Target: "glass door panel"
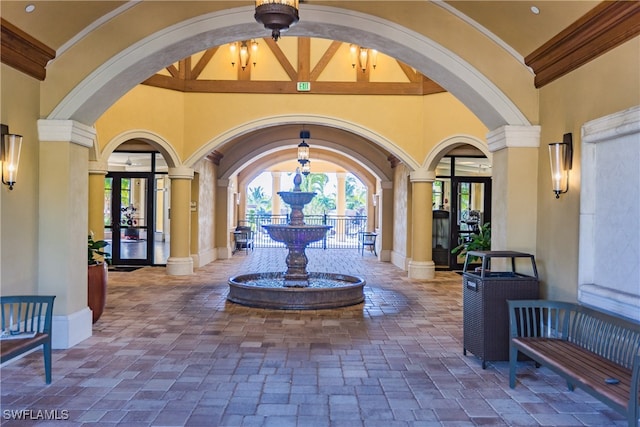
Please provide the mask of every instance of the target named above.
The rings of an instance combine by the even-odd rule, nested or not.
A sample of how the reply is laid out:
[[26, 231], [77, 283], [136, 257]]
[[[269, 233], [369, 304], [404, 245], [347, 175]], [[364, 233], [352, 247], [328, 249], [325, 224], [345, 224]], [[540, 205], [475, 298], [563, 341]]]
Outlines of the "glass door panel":
[[[451, 249], [471, 241], [471, 235], [479, 232], [481, 226], [486, 222], [490, 222], [491, 212], [491, 183], [490, 178], [452, 178], [452, 189], [454, 193], [451, 201], [452, 217]], [[450, 264], [450, 268], [455, 269], [461, 269], [464, 263], [464, 255], [451, 254]]]
[[152, 218], [153, 206], [150, 202], [154, 197], [150, 186], [151, 180], [148, 173], [111, 173], [105, 179], [105, 238], [108, 232], [111, 239], [112, 259], [114, 265], [152, 265], [151, 249], [153, 244], [153, 222]]

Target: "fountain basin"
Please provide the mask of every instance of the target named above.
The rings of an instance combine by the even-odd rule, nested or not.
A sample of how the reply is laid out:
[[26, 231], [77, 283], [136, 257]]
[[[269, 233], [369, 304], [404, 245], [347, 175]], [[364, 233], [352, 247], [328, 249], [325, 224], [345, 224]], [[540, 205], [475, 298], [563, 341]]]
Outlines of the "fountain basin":
[[362, 277], [330, 273], [309, 273], [308, 283], [300, 287], [295, 287], [285, 284], [285, 273], [275, 272], [254, 273], [235, 276], [228, 279], [229, 291], [227, 299], [232, 302], [253, 307], [288, 310], [324, 309], [344, 307], [364, 302], [364, 295], [363, 288], [366, 282]]
[[269, 234], [272, 239], [279, 242], [288, 243], [294, 243], [299, 246], [305, 246], [309, 243], [321, 240], [325, 237], [327, 230], [332, 227], [328, 225], [290, 225], [270, 224], [262, 226]]
[[287, 205], [294, 206], [303, 206], [309, 203], [313, 199], [316, 194], [315, 192], [308, 192], [296, 191], [288, 192], [284, 191], [282, 192], [278, 192], [278, 194]]

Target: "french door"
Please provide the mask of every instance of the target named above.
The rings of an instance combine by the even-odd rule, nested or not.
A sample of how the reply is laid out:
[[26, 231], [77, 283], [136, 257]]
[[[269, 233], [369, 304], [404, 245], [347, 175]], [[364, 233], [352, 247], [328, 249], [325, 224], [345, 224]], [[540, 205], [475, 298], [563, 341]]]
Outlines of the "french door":
[[[491, 177], [452, 177], [451, 182], [451, 189], [452, 193], [451, 202], [451, 235], [450, 248], [454, 248], [469, 240], [471, 234], [477, 233], [483, 224], [490, 222], [491, 218]], [[464, 257], [456, 254], [450, 254], [449, 266], [453, 270], [463, 269]]]
[[110, 172], [105, 178], [105, 238], [111, 237], [112, 264], [117, 265], [154, 265], [153, 259], [154, 239], [154, 174], [143, 172]]

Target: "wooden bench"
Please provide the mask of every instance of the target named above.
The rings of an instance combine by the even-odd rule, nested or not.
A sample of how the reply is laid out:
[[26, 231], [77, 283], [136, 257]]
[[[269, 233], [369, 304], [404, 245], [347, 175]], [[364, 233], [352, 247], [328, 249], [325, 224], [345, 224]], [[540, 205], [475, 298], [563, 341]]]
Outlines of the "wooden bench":
[[549, 300], [508, 300], [510, 320], [510, 373], [509, 386], [515, 388], [517, 357], [520, 352], [566, 379], [570, 390], [577, 386], [627, 417], [629, 427], [637, 427], [639, 416], [640, 348], [640, 324], [576, 304]]
[[1, 364], [40, 346], [43, 346], [43, 353], [46, 384], [51, 383], [51, 333], [54, 296], [0, 296], [1, 331], [0, 344], [0, 362]]

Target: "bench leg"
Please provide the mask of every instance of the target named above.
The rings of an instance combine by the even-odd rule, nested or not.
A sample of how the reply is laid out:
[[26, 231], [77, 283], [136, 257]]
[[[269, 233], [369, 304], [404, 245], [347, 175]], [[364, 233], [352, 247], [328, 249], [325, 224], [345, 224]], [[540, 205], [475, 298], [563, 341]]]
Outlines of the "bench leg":
[[518, 354], [518, 349], [510, 345], [509, 366], [509, 385], [511, 389], [514, 389], [516, 385], [516, 366]]
[[50, 342], [43, 344], [43, 353], [45, 373], [45, 379], [47, 384], [50, 384], [52, 380], [51, 369], [51, 342]]
[[571, 382], [567, 381], [567, 384], [568, 390], [573, 392], [575, 388], [573, 384]]

